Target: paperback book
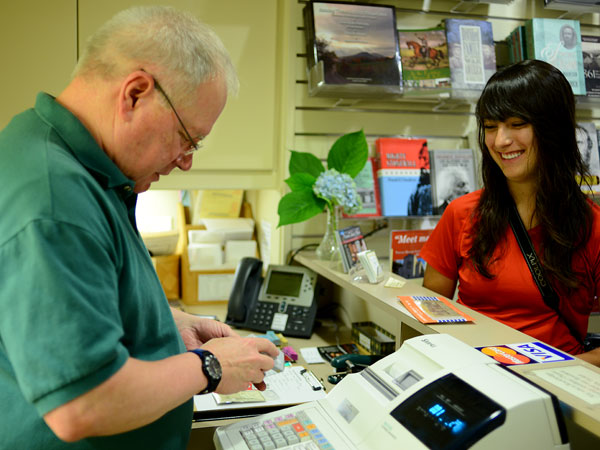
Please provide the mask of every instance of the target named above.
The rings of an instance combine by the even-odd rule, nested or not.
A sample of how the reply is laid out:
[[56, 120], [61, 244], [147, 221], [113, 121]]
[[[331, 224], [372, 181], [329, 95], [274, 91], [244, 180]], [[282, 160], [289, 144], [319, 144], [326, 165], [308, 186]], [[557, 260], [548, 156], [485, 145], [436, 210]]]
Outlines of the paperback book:
[[408, 279], [417, 278], [423, 278], [426, 264], [419, 254], [423, 246], [431, 234], [433, 230], [392, 230], [390, 236], [390, 270], [391, 272]]
[[543, 60], [557, 67], [565, 76], [569, 82], [575, 95], [586, 95], [586, 88], [583, 67], [583, 57], [581, 45], [581, 37], [579, 20], [533, 18], [526, 21], [526, 41], [528, 58]]
[[[598, 141], [598, 136], [595, 124], [592, 122], [579, 122], [577, 124], [576, 135], [578, 147], [584, 162], [587, 166], [591, 175], [598, 177], [600, 177], [600, 159]], [[587, 193], [600, 194], [600, 185], [592, 181], [588, 187], [585, 183], [582, 186], [582, 190]]]
[[309, 84], [314, 93], [329, 87], [368, 92], [379, 89], [386, 92], [401, 93], [401, 72], [400, 57], [396, 27], [395, 7], [384, 5], [373, 5], [342, 2], [312, 1], [305, 6], [304, 14], [307, 48], [307, 57], [309, 76]]
[[340, 251], [344, 273], [348, 273], [359, 261], [358, 254], [359, 253], [367, 249], [360, 227], [357, 225], [353, 225], [336, 231], [336, 237]]
[[377, 177], [380, 191], [381, 211], [383, 216], [420, 216], [433, 214], [432, 212], [429, 153], [426, 139], [392, 138], [378, 138], [376, 142], [376, 150], [378, 157], [378, 168]]
[[404, 86], [410, 88], [448, 88], [450, 84], [450, 70], [447, 45], [445, 32], [443, 28], [432, 28], [420, 30], [399, 30], [400, 52], [402, 64], [402, 74]]
[[343, 217], [349, 218], [360, 217], [381, 217], [381, 207], [379, 197], [379, 191], [377, 179], [377, 168], [374, 158], [368, 158], [362, 170], [354, 179], [356, 186], [358, 195], [360, 196], [362, 203], [362, 207], [357, 213], [350, 215], [344, 213]]
[[600, 97], [600, 36], [583, 35], [581, 36], [582, 44], [583, 64], [587, 95], [589, 97]]
[[473, 318], [458, 309], [448, 300], [442, 297], [432, 296], [398, 296], [399, 300], [416, 319], [423, 323], [449, 323], [474, 322]]
[[487, 81], [496, 72], [496, 60], [493, 36], [491, 23], [486, 21], [466, 19], [445, 19], [452, 89], [467, 89], [482, 90]]
[[472, 149], [457, 149], [455, 150], [432, 150], [430, 153], [431, 177], [433, 209], [434, 214], [441, 215], [450, 202], [456, 198], [475, 190], [477, 185], [476, 180], [476, 173], [474, 155]]

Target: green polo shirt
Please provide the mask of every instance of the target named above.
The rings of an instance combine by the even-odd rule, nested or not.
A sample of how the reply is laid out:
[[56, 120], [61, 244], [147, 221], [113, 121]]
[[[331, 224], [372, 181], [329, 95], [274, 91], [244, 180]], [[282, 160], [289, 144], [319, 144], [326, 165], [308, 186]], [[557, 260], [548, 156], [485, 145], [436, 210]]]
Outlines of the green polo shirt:
[[[36, 449], [182, 449], [186, 447], [191, 425], [192, 404], [190, 400], [153, 423], [139, 429], [115, 436], [87, 439], [68, 445], [57, 439], [41, 418], [44, 414], [99, 385], [120, 369], [129, 356], [144, 360], [157, 360], [186, 351], [150, 259], [135, 225], [133, 184], [106, 155], [79, 120], [47, 94], [39, 93], [35, 107], [16, 116], [0, 135], [0, 402], [5, 412], [0, 423], [0, 447]], [[149, 401], [154, 392], [148, 392]]]

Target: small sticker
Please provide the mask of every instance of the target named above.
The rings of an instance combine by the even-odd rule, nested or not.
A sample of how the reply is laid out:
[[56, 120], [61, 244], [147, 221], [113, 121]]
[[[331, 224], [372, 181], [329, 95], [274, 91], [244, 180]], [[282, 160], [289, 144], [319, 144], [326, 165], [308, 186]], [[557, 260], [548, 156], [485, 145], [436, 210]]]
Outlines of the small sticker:
[[348, 399], [343, 399], [338, 406], [337, 410], [340, 415], [345, 419], [347, 423], [351, 423], [354, 418], [358, 415], [359, 411]]
[[271, 329], [274, 330], [279, 331], [283, 331], [285, 330], [288, 318], [288, 314], [280, 313], [275, 313], [272, 320]]
[[362, 333], [359, 333], [359, 344], [369, 351], [371, 351], [371, 343], [370, 338]]

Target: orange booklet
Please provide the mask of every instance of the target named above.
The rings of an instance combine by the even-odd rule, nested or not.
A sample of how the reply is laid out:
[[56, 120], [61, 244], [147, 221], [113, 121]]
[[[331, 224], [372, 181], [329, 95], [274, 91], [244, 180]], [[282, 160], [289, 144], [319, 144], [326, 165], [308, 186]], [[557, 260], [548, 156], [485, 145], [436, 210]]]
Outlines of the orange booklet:
[[400, 301], [416, 319], [423, 323], [447, 323], [470, 322], [475, 322], [472, 318], [458, 309], [448, 300], [442, 297], [430, 296], [398, 296]]

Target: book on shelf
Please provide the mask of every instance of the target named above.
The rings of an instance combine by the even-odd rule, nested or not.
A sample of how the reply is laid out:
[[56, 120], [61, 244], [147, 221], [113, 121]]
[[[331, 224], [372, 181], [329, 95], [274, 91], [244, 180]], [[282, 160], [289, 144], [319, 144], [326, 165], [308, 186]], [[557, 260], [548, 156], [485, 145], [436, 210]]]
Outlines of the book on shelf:
[[434, 214], [441, 215], [449, 203], [454, 199], [475, 190], [477, 186], [476, 179], [476, 172], [474, 154], [472, 149], [458, 149], [454, 150], [430, 150], [431, 179], [433, 210]]
[[390, 233], [390, 271], [405, 278], [423, 278], [426, 264], [426, 262], [420, 257], [419, 253], [431, 234], [433, 230], [392, 230]]
[[420, 30], [398, 30], [401, 57], [403, 85], [408, 88], [450, 88], [450, 70], [446, 37], [444, 28], [437, 27]]
[[336, 237], [341, 255], [342, 264], [344, 272], [347, 273], [359, 262], [358, 253], [368, 249], [363, 237], [361, 229], [358, 225], [353, 225], [336, 231]]
[[582, 35], [581, 40], [584, 73], [587, 95], [589, 97], [600, 97], [600, 36]]
[[515, 63], [527, 59], [525, 37], [525, 26], [518, 26], [507, 36], [506, 41], [508, 43], [510, 52], [510, 62]]
[[474, 321], [472, 317], [461, 311], [448, 300], [446, 298], [434, 296], [398, 296], [399, 300], [416, 319], [423, 323], [451, 323], [472, 322]]
[[381, 217], [381, 207], [379, 197], [379, 191], [377, 179], [377, 166], [374, 158], [371, 157], [367, 159], [364, 167], [354, 179], [356, 186], [357, 192], [361, 199], [362, 203], [362, 208], [356, 213], [351, 215], [343, 213], [343, 217], [348, 218], [373, 217]]
[[420, 216], [432, 214], [429, 153], [426, 139], [394, 138], [378, 138], [376, 142], [376, 150], [378, 158], [378, 167], [377, 176], [379, 187], [382, 216]]
[[[595, 124], [592, 122], [578, 122], [577, 124], [576, 135], [578, 147], [584, 162], [587, 166], [591, 175], [600, 177], [600, 161], [598, 136]], [[600, 194], [600, 185], [596, 184], [592, 184], [589, 188], [586, 184], [582, 184], [582, 189], [584, 192], [589, 193]]]
[[559, 19], [534, 18], [526, 21], [526, 35], [527, 55], [529, 59], [537, 59], [545, 61], [553, 65], [560, 70], [569, 82], [575, 95], [586, 95], [585, 77], [584, 77], [580, 27], [579, 21], [575, 20]]
[[304, 11], [309, 87], [313, 92], [326, 91], [330, 88], [337, 92], [341, 90], [363, 92], [400, 93], [402, 84], [400, 56], [396, 28], [395, 6], [362, 4], [346, 2], [311, 1], [305, 6]]
[[496, 56], [491, 23], [486, 21], [467, 19], [446, 19], [445, 21], [451, 80], [452, 89], [465, 89], [482, 90], [487, 81], [496, 72]]

